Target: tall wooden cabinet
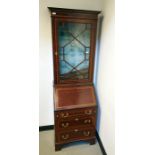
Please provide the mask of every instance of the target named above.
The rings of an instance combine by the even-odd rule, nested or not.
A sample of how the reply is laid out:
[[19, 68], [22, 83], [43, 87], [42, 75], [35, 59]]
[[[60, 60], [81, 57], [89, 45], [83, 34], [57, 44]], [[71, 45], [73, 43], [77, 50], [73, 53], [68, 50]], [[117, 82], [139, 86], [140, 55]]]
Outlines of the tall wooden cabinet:
[[96, 36], [97, 20], [99, 11], [90, 11], [56, 8], [50, 8], [52, 19], [52, 25], [53, 47], [54, 71], [54, 107], [55, 129], [55, 151], [60, 150], [63, 145], [71, 142], [78, 141], [87, 141], [91, 144], [95, 144], [96, 118], [97, 112], [97, 108], [95, 92], [93, 84], [93, 77], [95, 50]]

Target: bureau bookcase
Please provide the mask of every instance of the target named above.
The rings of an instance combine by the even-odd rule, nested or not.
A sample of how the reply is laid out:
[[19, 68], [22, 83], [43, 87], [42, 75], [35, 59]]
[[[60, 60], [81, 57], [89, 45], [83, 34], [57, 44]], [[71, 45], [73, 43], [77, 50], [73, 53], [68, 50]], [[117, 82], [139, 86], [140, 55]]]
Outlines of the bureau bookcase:
[[99, 11], [77, 10], [69, 9], [55, 8], [49, 7], [51, 13], [52, 21], [53, 52], [54, 72], [54, 108], [55, 130], [55, 151], [60, 150], [65, 144], [76, 141], [86, 141], [91, 144], [95, 144], [96, 119], [97, 113], [97, 108], [96, 97], [94, 88], [93, 84], [95, 52], [96, 36], [97, 22]]

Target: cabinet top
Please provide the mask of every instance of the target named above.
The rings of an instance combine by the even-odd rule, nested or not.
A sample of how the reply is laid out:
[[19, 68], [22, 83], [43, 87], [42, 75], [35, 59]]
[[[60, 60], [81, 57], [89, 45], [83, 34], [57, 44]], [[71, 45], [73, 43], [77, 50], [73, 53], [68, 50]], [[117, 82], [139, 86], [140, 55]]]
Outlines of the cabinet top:
[[48, 7], [48, 8], [51, 12], [51, 16], [75, 16], [80, 17], [80, 16], [84, 18], [88, 18], [92, 19], [97, 18], [97, 16], [100, 12], [101, 14], [101, 11], [89, 10], [82, 10], [74, 9], [60, 8]]

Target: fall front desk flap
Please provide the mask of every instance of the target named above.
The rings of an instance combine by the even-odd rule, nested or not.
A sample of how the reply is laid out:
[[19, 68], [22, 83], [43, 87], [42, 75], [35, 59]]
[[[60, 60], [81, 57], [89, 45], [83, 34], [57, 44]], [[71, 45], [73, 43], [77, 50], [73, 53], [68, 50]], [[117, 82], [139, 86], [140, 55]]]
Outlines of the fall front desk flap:
[[95, 94], [93, 86], [81, 86], [77, 87], [61, 87], [55, 88], [55, 110], [60, 110], [62, 108], [66, 108], [66, 109], [71, 107], [73, 108], [77, 107], [76, 108], [80, 107], [91, 106], [96, 105], [96, 101]]

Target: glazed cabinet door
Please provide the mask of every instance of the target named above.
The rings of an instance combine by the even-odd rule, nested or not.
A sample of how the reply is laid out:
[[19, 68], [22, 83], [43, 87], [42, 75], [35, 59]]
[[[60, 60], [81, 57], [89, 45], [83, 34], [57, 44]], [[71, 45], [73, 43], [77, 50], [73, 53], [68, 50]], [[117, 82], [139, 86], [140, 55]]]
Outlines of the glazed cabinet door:
[[76, 19], [55, 18], [53, 21], [54, 41], [54, 51], [55, 71], [55, 82], [56, 84], [71, 83], [92, 82], [93, 75], [94, 59], [95, 45], [96, 35], [95, 37], [96, 31], [96, 20]]

